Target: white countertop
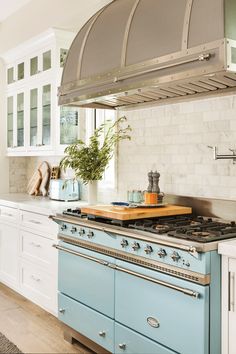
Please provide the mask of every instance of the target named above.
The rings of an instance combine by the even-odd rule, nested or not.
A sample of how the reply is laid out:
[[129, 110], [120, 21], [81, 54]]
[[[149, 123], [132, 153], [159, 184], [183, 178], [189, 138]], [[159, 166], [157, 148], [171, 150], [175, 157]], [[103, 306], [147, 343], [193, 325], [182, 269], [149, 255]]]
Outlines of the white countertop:
[[221, 242], [220, 242], [218, 246], [218, 250], [219, 254], [223, 254], [222, 255], [234, 258], [236, 258], [236, 239], [231, 239], [233, 240], [229, 240]]
[[15, 193], [11, 193], [9, 194], [0, 194], [0, 205], [16, 208], [37, 213], [48, 215], [55, 215], [56, 213], [60, 213], [64, 210], [68, 208], [74, 208], [84, 206], [89, 204], [84, 201], [67, 202], [50, 200], [48, 197], [37, 196], [31, 196], [27, 194]]

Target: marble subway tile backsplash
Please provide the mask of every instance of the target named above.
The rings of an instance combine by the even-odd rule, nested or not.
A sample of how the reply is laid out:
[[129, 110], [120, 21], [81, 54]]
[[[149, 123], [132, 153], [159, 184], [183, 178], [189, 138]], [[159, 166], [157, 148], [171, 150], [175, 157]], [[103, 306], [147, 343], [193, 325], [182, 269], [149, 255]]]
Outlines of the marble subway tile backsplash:
[[18, 157], [16, 158], [9, 158], [9, 192], [12, 193], [24, 193], [26, 192], [27, 182], [27, 159], [23, 157]]
[[228, 199], [236, 199], [236, 167], [231, 160], [213, 160], [213, 153], [207, 145], [217, 145], [220, 154], [231, 154], [230, 149], [236, 149], [236, 96], [227, 96], [207, 99], [196, 101], [122, 112], [126, 115], [132, 128], [132, 140], [121, 144], [119, 149], [118, 170], [118, 195], [120, 199], [126, 198], [126, 191], [130, 189], [145, 189], [147, 184], [147, 174], [149, 170], [158, 170], [161, 174], [160, 182], [161, 190], [167, 193], [172, 193], [182, 195]]

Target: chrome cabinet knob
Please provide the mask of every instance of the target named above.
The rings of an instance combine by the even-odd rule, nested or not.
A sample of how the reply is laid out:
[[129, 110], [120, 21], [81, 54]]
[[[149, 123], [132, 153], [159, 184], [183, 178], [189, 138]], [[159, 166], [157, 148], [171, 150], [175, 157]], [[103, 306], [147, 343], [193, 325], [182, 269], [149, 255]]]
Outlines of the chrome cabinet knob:
[[90, 229], [87, 235], [88, 238], [90, 238], [94, 237], [94, 231], [93, 233]]
[[135, 251], [141, 248], [140, 247], [140, 246], [138, 242], [134, 242], [131, 247], [133, 247], [131, 248]]
[[171, 257], [174, 262], [178, 262], [181, 257], [180, 256], [177, 252], [174, 251], [171, 256]]
[[65, 309], [61, 308], [59, 310], [60, 313], [64, 314], [65, 313]]
[[151, 254], [153, 251], [153, 249], [150, 245], [146, 245], [145, 249], [144, 250], [146, 254]]
[[160, 258], [164, 258], [167, 254], [165, 250], [164, 249], [160, 249], [157, 253]]
[[75, 233], [77, 230], [77, 228], [76, 227], [72, 227], [71, 229], [71, 233]]
[[85, 230], [81, 228], [79, 232], [79, 235], [82, 236], [85, 234]]
[[118, 345], [120, 349], [125, 350], [126, 348], [126, 344], [125, 343], [121, 343]]
[[104, 331], [100, 331], [99, 334], [100, 337], [105, 337], [106, 336], [106, 332]]
[[123, 249], [124, 248], [128, 246], [128, 241], [126, 239], [122, 239], [120, 243]]
[[67, 225], [66, 224], [62, 224], [61, 229], [62, 231], [67, 229]]

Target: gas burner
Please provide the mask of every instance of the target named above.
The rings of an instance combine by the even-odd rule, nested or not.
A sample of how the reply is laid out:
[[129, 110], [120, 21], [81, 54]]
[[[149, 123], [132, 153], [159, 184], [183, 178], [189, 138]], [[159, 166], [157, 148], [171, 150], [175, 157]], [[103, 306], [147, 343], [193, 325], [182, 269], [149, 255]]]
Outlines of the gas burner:
[[203, 232], [199, 231], [196, 231], [191, 233], [193, 236], [201, 237], [205, 237], [210, 236], [210, 232], [206, 232], [202, 231]]

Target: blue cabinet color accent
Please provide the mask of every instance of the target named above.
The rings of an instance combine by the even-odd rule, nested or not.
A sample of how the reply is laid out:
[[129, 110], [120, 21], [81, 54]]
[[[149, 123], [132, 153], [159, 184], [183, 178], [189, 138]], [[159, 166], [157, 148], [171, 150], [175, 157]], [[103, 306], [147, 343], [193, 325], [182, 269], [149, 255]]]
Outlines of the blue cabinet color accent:
[[[178, 281], [178, 285], [186, 289], [194, 290], [200, 294], [199, 298], [195, 298], [178, 291], [140, 278], [120, 271], [116, 272], [116, 282], [115, 291], [116, 295], [115, 306], [115, 317], [117, 321], [154, 340], [182, 354], [208, 354], [209, 346], [209, 309], [207, 305], [209, 301], [209, 287], [201, 286], [193, 283], [178, 279], [137, 266], [132, 265], [129, 268], [136, 272], [173, 284]], [[159, 326], [155, 327], [150, 325], [148, 320], [149, 316], [153, 318], [158, 322]], [[117, 261], [117, 265], [127, 267], [126, 263], [121, 261]]]
[[59, 319], [66, 324], [92, 340], [106, 349], [111, 352], [114, 352], [114, 321], [99, 313], [62, 294], [59, 294]]
[[166, 348], [159, 344], [121, 325], [116, 323], [115, 326], [115, 353], [136, 354], [173, 354], [178, 353]]
[[[63, 251], [59, 251], [59, 291], [80, 302], [114, 319], [114, 269], [108, 267], [104, 265]], [[70, 250], [101, 259], [109, 263], [114, 263], [114, 259], [110, 257], [105, 256], [71, 245], [62, 243], [60, 244]]]

